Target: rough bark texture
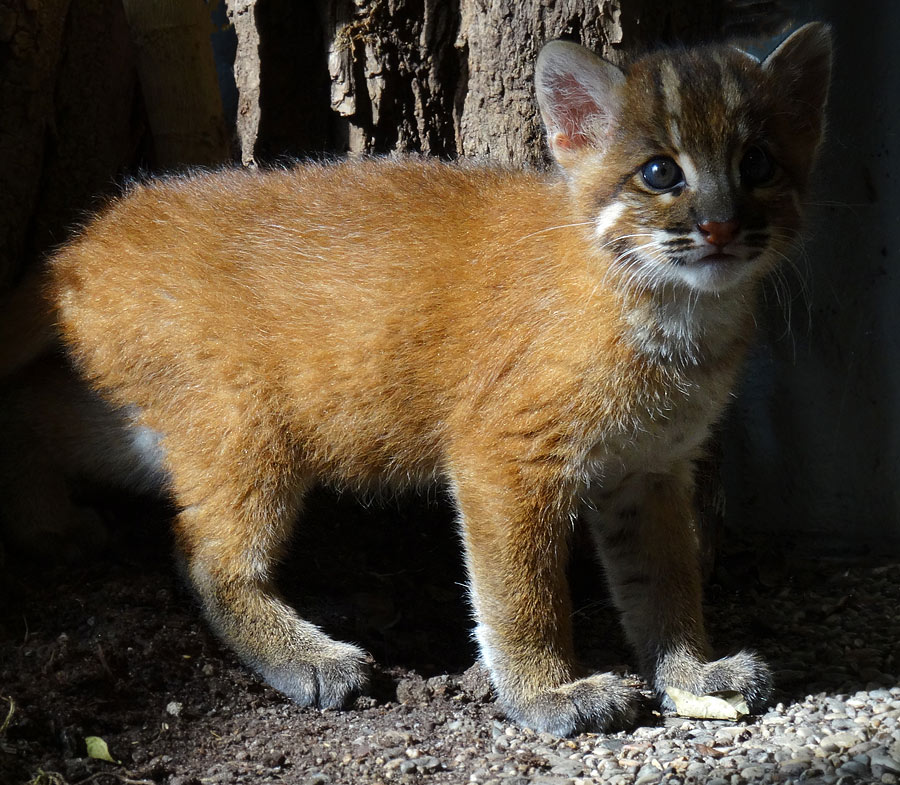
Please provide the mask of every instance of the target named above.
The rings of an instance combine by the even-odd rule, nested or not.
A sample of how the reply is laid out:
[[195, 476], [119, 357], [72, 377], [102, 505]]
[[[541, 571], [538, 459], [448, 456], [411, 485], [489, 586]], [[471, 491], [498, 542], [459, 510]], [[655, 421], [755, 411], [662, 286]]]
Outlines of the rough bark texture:
[[349, 153], [415, 151], [441, 156], [455, 156], [458, 152], [456, 122], [457, 109], [460, 98], [460, 58], [456, 47], [460, 9], [458, 0], [377, 0], [352, 4], [340, 1], [324, 4], [325, 29], [333, 32], [326, 43], [331, 89], [331, 107], [344, 121], [344, 143]]
[[227, 0], [228, 18], [234, 28], [237, 40], [234, 68], [235, 83], [239, 94], [235, 124], [242, 164], [247, 165], [253, 162], [254, 149], [259, 130], [260, 116], [260, 76], [259, 35], [256, 23], [255, 0]]

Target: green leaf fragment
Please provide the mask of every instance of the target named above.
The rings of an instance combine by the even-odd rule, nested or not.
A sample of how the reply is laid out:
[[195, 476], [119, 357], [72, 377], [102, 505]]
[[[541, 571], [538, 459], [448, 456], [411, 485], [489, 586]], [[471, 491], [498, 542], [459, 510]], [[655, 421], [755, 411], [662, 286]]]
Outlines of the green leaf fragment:
[[111, 757], [107, 744], [102, 738], [95, 736], [87, 736], [85, 739], [88, 756], [95, 759], [104, 760], [116, 764], [121, 763]]

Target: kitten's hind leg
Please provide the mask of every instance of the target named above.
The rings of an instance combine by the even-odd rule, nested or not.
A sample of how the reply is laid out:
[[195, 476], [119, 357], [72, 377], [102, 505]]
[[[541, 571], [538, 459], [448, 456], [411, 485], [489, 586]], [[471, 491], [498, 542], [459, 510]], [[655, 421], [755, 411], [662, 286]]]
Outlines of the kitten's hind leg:
[[206, 499], [181, 511], [176, 525], [187, 562], [187, 569], [211, 626], [238, 655], [268, 683], [301, 705], [335, 709], [345, 705], [367, 685], [367, 653], [355, 646], [333, 640], [315, 625], [303, 619], [278, 594], [272, 582], [273, 569], [299, 510], [302, 494], [294, 489], [279, 492], [258, 479], [243, 492], [223, 499], [226, 488], [234, 492], [234, 484], [219, 489]]
[[683, 466], [669, 474], [652, 474], [630, 477], [612, 497], [597, 505], [601, 510], [586, 510], [615, 602], [621, 613], [624, 628], [659, 696], [667, 706], [666, 687], [675, 687], [699, 694], [725, 690], [741, 692], [752, 710], [762, 709], [771, 691], [771, 672], [755, 654], [746, 651], [711, 662], [702, 616], [701, 585], [697, 537], [693, 522], [693, 484], [689, 466]]

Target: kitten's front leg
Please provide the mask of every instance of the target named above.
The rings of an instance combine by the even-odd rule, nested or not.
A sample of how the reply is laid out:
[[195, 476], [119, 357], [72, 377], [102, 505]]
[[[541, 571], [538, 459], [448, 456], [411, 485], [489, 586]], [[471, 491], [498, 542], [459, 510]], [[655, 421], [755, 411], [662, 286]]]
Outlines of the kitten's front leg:
[[455, 473], [455, 488], [461, 515], [471, 590], [477, 624], [475, 635], [500, 703], [511, 719], [534, 729], [566, 736], [579, 731], [609, 731], [632, 723], [640, 696], [614, 674], [583, 675], [574, 662], [569, 598], [565, 567], [574, 494], [564, 481], [528, 481], [521, 466], [505, 473], [493, 467], [487, 469], [471, 468]]
[[701, 694], [725, 689], [742, 693], [753, 711], [762, 708], [771, 691], [771, 672], [755, 654], [746, 651], [711, 662], [703, 622], [697, 536], [693, 521], [693, 482], [690, 465], [682, 465], [667, 474], [647, 474], [631, 476], [608, 498], [599, 498], [587, 514], [607, 576], [613, 598], [621, 613], [625, 630], [658, 694], [668, 704], [665, 689], [671, 686]]

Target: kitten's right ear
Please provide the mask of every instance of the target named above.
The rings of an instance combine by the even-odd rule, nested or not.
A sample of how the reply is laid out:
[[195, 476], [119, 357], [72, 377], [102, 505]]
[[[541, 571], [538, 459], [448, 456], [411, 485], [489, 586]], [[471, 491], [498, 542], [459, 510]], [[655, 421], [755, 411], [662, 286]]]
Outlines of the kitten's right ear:
[[537, 100], [545, 127], [549, 146], [555, 159], [562, 164], [589, 145], [603, 149], [621, 102], [620, 89], [626, 77], [621, 70], [580, 45], [565, 41], [551, 41], [543, 47], [537, 59], [535, 78]]
[[812, 135], [814, 148], [822, 134], [824, 111], [828, 93], [832, 66], [832, 40], [829, 26], [820, 22], [811, 22], [801, 27], [785, 39], [762, 63], [762, 68], [776, 79], [776, 88], [786, 97], [796, 116], [795, 120], [797, 129]]

